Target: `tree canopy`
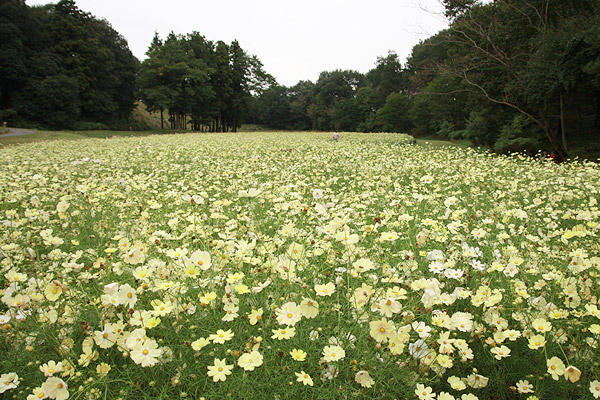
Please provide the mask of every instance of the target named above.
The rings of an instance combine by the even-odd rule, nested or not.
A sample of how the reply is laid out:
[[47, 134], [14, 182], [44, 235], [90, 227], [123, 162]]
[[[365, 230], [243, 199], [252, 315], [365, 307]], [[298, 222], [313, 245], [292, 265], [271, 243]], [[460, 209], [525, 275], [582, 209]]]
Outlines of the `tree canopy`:
[[321, 130], [408, 131], [414, 134], [452, 139], [464, 138], [500, 151], [548, 148], [567, 154], [570, 140], [599, 141], [600, 132], [600, 2], [592, 0], [496, 0], [492, 2], [475, 0], [443, 0], [450, 27], [415, 45], [404, 66], [393, 52], [376, 60], [375, 67], [365, 74], [352, 72], [354, 86], [344, 79], [351, 71], [323, 72], [317, 81], [305, 95], [301, 108], [293, 107], [292, 88], [278, 87], [273, 89], [284, 106], [279, 108], [268, 90], [260, 100], [269, 103], [269, 107], [262, 107], [257, 121], [267, 125], [276, 120], [278, 128], [298, 129], [298, 113], [302, 113], [303, 128]]
[[196, 32], [185, 35], [170, 34], [164, 41], [156, 34], [147, 52], [148, 58], [142, 62], [138, 81], [143, 101], [150, 110], [160, 110], [162, 116], [168, 109], [170, 128], [178, 129], [208, 130], [225, 132], [230, 130], [234, 131], [240, 126], [252, 96], [260, 94], [265, 87], [274, 84], [274, 79], [265, 72], [261, 63], [256, 56], [250, 56], [243, 50], [238, 42], [234, 41], [229, 45], [222, 41], [214, 42], [208, 40]]
[[137, 59], [132, 55], [124, 38], [112, 28], [108, 21], [98, 19], [78, 9], [73, 0], [61, 0], [57, 4], [38, 7], [29, 7], [21, 0], [4, 0], [0, 5], [0, 33], [4, 39], [0, 42], [0, 115], [6, 121], [27, 123], [54, 128], [72, 128], [90, 126], [115, 126], [130, 115], [135, 102], [135, 83], [138, 65]]

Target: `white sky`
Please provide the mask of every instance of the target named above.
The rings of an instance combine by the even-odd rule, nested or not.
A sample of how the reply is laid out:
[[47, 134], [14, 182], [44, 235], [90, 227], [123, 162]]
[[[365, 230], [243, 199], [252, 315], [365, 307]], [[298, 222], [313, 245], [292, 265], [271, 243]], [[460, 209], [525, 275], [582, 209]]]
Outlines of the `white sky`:
[[[447, 27], [447, 22], [441, 14], [443, 9], [438, 0], [306, 0], [299, 1], [273, 0], [172, 0], [168, 1], [150, 0], [75, 0], [79, 8], [99, 18], [105, 18], [128, 41], [130, 49], [136, 57], [142, 60], [156, 30], [163, 39], [172, 31], [179, 35], [197, 31], [209, 40], [230, 42], [236, 39], [247, 53], [256, 55], [262, 62], [266, 71], [275, 77], [280, 84], [291, 86], [302, 80], [317, 81], [320, 72], [338, 69], [353, 69], [364, 73], [374, 67], [377, 57], [387, 55], [389, 49], [395, 51], [404, 63], [415, 44]], [[58, 2], [45, 0], [25, 0], [29, 6]]]

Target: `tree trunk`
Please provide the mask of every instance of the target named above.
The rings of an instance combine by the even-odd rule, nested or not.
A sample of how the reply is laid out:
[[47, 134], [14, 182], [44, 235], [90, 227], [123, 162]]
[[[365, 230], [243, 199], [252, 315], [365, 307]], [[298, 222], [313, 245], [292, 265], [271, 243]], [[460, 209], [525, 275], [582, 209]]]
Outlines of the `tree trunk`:
[[539, 120], [535, 120], [545, 133], [548, 139], [552, 145], [554, 150], [556, 150], [563, 158], [567, 155], [565, 151], [561, 145], [559, 139], [556, 133], [552, 127], [552, 123], [550, 119], [547, 115], [548, 106], [546, 103], [543, 108], [539, 110], [540, 118]]
[[544, 124], [543, 129], [548, 139], [552, 145], [554, 149], [555, 150], [560, 153], [563, 157], [566, 155], [563, 150], [555, 133], [552, 129], [551, 125], [549, 124], [547, 120], [544, 120]]
[[568, 152], [568, 150], [566, 138], [565, 123], [564, 104], [564, 97], [562, 93], [561, 92], [560, 99], [560, 120], [561, 128], [562, 140], [563, 148], [565, 152]]
[[238, 110], [237, 108], [235, 109], [234, 110], [233, 125], [232, 132], [237, 132], [238, 120]]
[[161, 105], [160, 109], [161, 123], [161, 130], [164, 129], [164, 121], [163, 112], [163, 108]]
[[597, 92], [597, 96], [596, 99], [597, 103], [596, 108], [596, 116], [595, 120], [594, 127], [600, 127], [600, 92]]

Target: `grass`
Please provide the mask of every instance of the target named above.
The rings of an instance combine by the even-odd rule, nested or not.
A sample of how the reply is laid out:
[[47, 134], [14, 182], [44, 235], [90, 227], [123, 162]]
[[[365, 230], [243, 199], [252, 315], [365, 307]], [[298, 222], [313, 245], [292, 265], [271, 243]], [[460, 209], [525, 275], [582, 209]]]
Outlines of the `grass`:
[[455, 141], [443, 140], [432, 138], [433, 139], [421, 138], [417, 138], [417, 145], [431, 147], [445, 147], [447, 146], [464, 148], [471, 147], [472, 143], [468, 140]]
[[[138, 125], [141, 129], [145, 128], [151, 130], [161, 130], [161, 124], [160, 111], [148, 112], [144, 104], [140, 102], [136, 102], [136, 106], [133, 111], [132, 119], [137, 127]], [[168, 126], [168, 109], [163, 112], [165, 126]]]
[[[118, 137], [145, 136], [157, 134], [165, 134], [174, 133], [176, 131], [155, 129], [150, 131], [40, 131], [36, 134], [30, 135], [7, 137], [0, 137], [0, 146], [12, 145], [24, 143], [30, 143], [42, 141], [59, 140], [76, 140], [90, 138], [105, 138]], [[470, 142], [465, 140], [458, 142], [447, 141], [434, 139], [422, 139], [418, 138], [416, 143], [421, 146], [434, 147], [443, 147], [448, 146], [465, 148], [470, 146]], [[239, 132], [260, 132], [265, 130], [261, 126], [249, 124], [241, 127]], [[194, 132], [183, 132], [192, 134]], [[160, 128], [160, 118], [158, 121]], [[150, 114], [144, 111], [148, 116]]]
[[0, 146], [2, 147], [12, 145], [45, 141], [68, 140], [77, 140], [95, 138], [106, 138], [129, 137], [139, 136], [141, 137], [156, 134], [161, 134], [170, 133], [170, 131], [38, 131], [38, 133], [29, 135], [14, 136], [4, 137], [0, 136]]

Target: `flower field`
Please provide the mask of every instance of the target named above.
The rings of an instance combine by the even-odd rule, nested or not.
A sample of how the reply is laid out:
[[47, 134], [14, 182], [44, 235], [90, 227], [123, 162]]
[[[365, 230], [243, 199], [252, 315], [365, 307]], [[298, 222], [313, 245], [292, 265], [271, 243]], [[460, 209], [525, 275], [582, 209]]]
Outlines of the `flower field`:
[[470, 149], [410, 145], [411, 136], [390, 134], [342, 134], [337, 143], [326, 133], [243, 133], [177, 135], [32, 143], [0, 149], [0, 397], [10, 399], [293, 399], [600, 399], [600, 311], [598, 307], [600, 260], [600, 167], [595, 163], [578, 161], [560, 165], [516, 155], [508, 158]]

